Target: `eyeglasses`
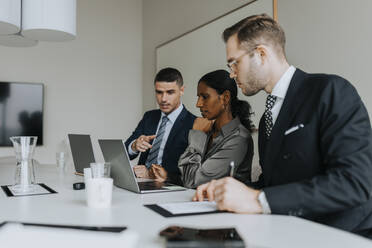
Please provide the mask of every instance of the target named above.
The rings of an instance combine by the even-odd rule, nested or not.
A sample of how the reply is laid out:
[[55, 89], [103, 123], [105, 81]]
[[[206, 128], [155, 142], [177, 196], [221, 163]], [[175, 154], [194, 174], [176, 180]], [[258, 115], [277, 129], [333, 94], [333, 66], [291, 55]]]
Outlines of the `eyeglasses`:
[[245, 53], [244, 53], [237, 58], [232, 61], [228, 63], [227, 62], [227, 66], [231, 72], [232, 71], [235, 70], [237, 65], [244, 56], [248, 54], [246, 51]]
[[227, 66], [231, 72], [232, 71], [235, 70], [237, 65], [240, 61], [245, 55], [249, 54], [255, 50], [259, 45], [255, 45], [249, 52], [247, 51], [245, 52], [237, 58], [232, 61], [228, 63], [227, 62]]

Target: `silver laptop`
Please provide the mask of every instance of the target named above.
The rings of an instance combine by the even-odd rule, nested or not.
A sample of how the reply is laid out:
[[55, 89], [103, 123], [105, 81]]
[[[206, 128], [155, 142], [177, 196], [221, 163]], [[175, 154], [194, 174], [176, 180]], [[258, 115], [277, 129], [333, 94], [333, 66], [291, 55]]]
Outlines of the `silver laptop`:
[[168, 183], [163, 183], [157, 182], [153, 180], [147, 180], [143, 181], [139, 179], [137, 179], [130, 164], [129, 157], [125, 145], [124, 140], [117, 139], [113, 140], [98, 140], [101, 149], [104, 157], [105, 161], [111, 163], [111, 175], [114, 181], [114, 185], [137, 193], [151, 193], [160, 192], [179, 191], [186, 190], [186, 188], [176, 185]]
[[95, 159], [92, 145], [90, 135], [82, 134], [68, 134], [68, 138], [72, 156], [75, 169], [78, 174], [83, 174], [84, 168], [88, 168], [90, 167], [90, 163], [95, 162]]

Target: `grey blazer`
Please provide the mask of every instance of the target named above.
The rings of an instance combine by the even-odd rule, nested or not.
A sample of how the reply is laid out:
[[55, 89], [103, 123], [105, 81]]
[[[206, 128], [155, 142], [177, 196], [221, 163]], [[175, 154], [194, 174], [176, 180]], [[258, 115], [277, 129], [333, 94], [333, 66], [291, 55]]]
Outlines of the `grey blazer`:
[[207, 134], [198, 130], [190, 130], [188, 138], [188, 146], [180, 158], [178, 164], [181, 174], [181, 178], [185, 187], [194, 188], [213, 179], [218, 179], [229, 175], [230, 171], [230, 162], [234, 161], [235, 166], [234, 177], [244, 183], [250, 182], [251, 172], [251, 166], [253, 154], [253, 141], [250, 133], [241, 123], [237, 117], [230, 122], [222, 127], [221, 131], [213, 140], [209, 151], [207, 151], [208, 141], [212, 138], [210, 133]]

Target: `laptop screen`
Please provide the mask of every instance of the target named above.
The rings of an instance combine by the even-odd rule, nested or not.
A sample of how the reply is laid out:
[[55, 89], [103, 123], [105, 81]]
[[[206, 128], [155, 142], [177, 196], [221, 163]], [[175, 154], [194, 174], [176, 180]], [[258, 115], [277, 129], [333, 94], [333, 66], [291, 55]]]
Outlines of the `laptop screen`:
[[81, 173], [83, 173], [84, 168], [88, 168], [90, 167], [90, 163], [95, 162], [95, 159], [92, 145], [90, 135], [80, 134], [68, 134], [69, 143], [70, 143], [71, 152], [76, 172]]

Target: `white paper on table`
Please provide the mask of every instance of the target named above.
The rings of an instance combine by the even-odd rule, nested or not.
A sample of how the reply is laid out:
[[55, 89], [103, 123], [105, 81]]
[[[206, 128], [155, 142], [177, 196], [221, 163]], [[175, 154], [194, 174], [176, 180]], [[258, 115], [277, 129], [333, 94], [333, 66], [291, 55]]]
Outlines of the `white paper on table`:
[[8, 188], [14, 196], [24, 196], [28, 195], [43, 194], [47, 194], [52, 193], [43, 187], [37, 184], [35, 184], [32, 186], [32, 190], [28, 191], [20, 191], [15, 188], [18, 186], [8, 186]]
[[173, 214], [185, 214], [192, 213], [211, 212], [218, 211], [217, 206], [215, 202], [202, 201], [204, 202], [180, 202], [174, 203], [156, 204], [160, 207], [161, 207], [169, 212]]

